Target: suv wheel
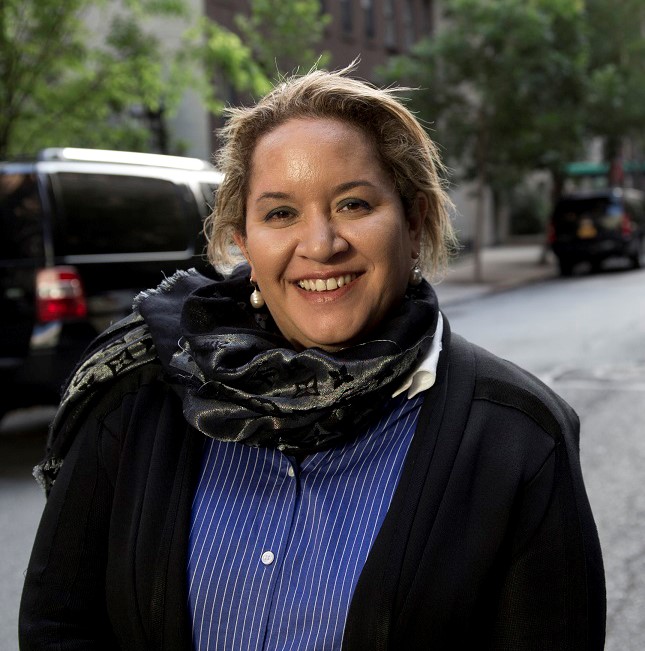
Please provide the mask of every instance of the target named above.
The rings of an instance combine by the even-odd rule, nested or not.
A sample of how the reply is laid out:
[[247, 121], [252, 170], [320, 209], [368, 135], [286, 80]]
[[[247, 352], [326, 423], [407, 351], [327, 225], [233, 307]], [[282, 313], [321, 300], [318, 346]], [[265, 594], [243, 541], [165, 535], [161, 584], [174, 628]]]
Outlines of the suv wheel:
[[633, 269], [640, 269], [642, 266], [641, 257], [642, 259], [642, 244], [643, 240], [639, 239], [637, 243], [636, 249], [635, 253], [630, 257]]
[[559, 270], [561, 277], [568, 277], [572, 275], [573, 271], [573, 263], [569, 258], [560, 257], [558, 260]]

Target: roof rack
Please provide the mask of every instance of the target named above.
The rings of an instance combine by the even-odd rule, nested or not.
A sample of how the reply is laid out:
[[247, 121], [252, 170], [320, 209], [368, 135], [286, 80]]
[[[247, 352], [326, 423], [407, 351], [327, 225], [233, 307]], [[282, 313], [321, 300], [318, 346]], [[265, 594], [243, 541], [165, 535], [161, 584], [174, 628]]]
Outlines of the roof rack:
[[134, 152], [68, 147], [50, 148], [41, 150], [38, 155], [38, 160], [47, 161], [75, 161], [115, 163], [161, 167], [196, 171], [211, 170], [215, 169], [209, 162], [196, 158]]

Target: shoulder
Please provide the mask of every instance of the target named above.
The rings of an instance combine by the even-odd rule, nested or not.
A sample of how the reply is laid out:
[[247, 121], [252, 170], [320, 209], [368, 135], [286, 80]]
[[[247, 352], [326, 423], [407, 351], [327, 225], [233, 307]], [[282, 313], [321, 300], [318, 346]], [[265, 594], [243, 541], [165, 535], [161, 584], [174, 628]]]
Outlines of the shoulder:
[[66, 455], [83, 424], [89, 421], [100, 422], [120, 407], [126, 396], [136, 393], [145, 385], [157, 385], [162, 374], [153, 342], [146, 324], [138, 314], [133, 314], [114, 324], [98, 337], [89, 347], [73, 372], [65, 388], [61, 402], [50, 426], [45, 459], [33, 470], [39, 484], [47, 490], [51, 488]]
[[90, 346], [74, 371], [65, 389], [61, 403], [51, 429], [55, 430], [59, 421], [66, 418], [72, 410], [101, 394], [110, 391], [120, 379], [131, 376], [135, 370], [150, 366], [157, 358], [154, 344], [147, 325], [136, 312], [114, 324], [98, 337]]
[[[463, 413], [463, 422], [457, 458], [465, 462], [459, 467], [467, 468], [470, 475], [485, 479], [495, 486], [505, 485], [509, 486], [528, 485], [545, 467], [552, 471], [557, 460], [558, 468], [577, 467], [579, 452], [579, 420], [573, 409], [557, 394], [531, 373], [456, 335], [451, 336], [449, 362], [450, 368], [462, 369], [458, 374], [468, 376], [469, 395], [451, 393], [451, 386], [460, 385], [449, 376], [447, 400], [456, 402]], [[548, 484], [547, 472], [542, 478]]]
[[[478, 458], [499, 455], [503, 460], [506, 468], [510, 465], [526, 478], [532, 477], [553, 453], [562, 452], [573, 461], [578, 457], [580, 425], [577, 414], [561, 397], [531, 373], [454, 334], [450, 338], [448, 366], [455, 371], [449, 372], [449, 400], [459, 402], [466, 420], [463, 431], [464, 449]], [[467, 383], [455, 376], [467, 376], [468, 394], [463, 396], [463, 389], [451, 390]]]
[[486, 401], [520, 411], [533, 420], [546, 432], [557, 441], [562, 437], [564, 430], [578, 430], [579, 421], [576, 413], [565, 400], [533, 374], [511, 362], [501, 358], [474, 344], [470, 343], [475, 359], [476, 377], [474, 399]]

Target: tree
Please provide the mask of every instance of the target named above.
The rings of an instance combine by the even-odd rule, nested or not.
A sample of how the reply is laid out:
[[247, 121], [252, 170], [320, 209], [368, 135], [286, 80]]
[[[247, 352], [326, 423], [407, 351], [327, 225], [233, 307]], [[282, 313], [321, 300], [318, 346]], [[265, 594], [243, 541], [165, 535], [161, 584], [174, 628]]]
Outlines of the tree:
[[625, 138], [643, 139], [643, 126], [645, 119], [645, 7], [642, 0], [623, 0], [619, 3], [602, 0], [586, 0], [586, 18], [590, 51], [590, 87], [587, 122], [589, 134], [602, 138], [604, 145], [604, 158], [609, 162], [620, 154], [621, 144]]
[[485, 189], [490, 187], [500, 206], [509, 190], [528, 170], [543, 167], [556, 171], [581, 145], [582, 135], [579, 99], [585, 95], [586, 50], [581, 20], [583, 7], [579, 0], [446, 0], [443, 4], [446, 22], [437, 35], [423, 40], [414, 47], [410, 56], [395, 58], [383, 72], [386, 79], [420, 87], [411, 100], [420, 115], [436, 129], [435, 138], [446, 149], [448, 159], [457, 163], [463, 179], [475, 181], [477, 197], [474, 234], [475, 279], [482, 280], [480, 251], [483, 239]]
[[236, 18], [237, 26], [244, 40], [252, 50], [254, 58], [267, 76], [273, 78], [277, 71], [286, 72], [302, 67], [309, 70], [315, 63], [323, 67], [329, 59], [328, 53], [320, 53], [317, 47], [323, 36], [324, 30], [331, 20], [330, 16], [321, 13], [319, 0], [292, 0], [288, 2], [281, 0], [250, 0], [251, 11], [249, 15], [239, 14]]
[[193, 79], [194, 84], [200, 87], [211, 111], [217, 115], [222, 109], [223, 104], [216, 91], [218, 81], [223, 81], [239, 93], [257, 97], [266, 93], [280, 74], [299, 68], [306, 70], [317, 64], [324, 65], [330, 55], [317, 49], [330, 16], [321, 14], [319, 0], [250, 0], [249, 13], [236, 15], [237, 32], [233, 32], [206, 17], [202, 17], [187, 34], [187, 43], [184, 52], [184, 60], [198, 60], [202, 70], [213, 71], [214, 75], [208, 75]]
[[158, 41], [141, 27], [143, 19], [153, 16], [181, 16], [184, 11], [182, 2], [173, 0], [125, 0], [117, 11], [112, 11], [105, 39], [100, 42], [89, 31], [86, 20], [90, 10], [109, 6], [99, 0], [0, 0], [0, 157], [30, 153], [41, 147], [61, 144], [83, 146], [123, 147], [145, 150], [149, 133], [144, 123], [132, 114], [131, 109], [138, 106], [144, 113], [157, 111], [162, 103], [171, 106], [178, 101], [180, 92], [163, 64]]
[[[42, 147], [60, 145], [140, 150], [170, 149], [164, 119], [176, 109], [187, 86], [198, 88], [208, 109], [217, 114], [223, 106], [214, 74], [238, 92], [259, 95], [269, 90], [276, 73], [268, 64], [273, 48], [286, 54], [283, 64], [312, 66], [316, 59], [315, 47], [326, 23], [315, 0], [298, 0], [286, 3], [273, 0], [251, 0], [251, 17], [240, 21], [240, 36], [203, 16], [190, 16], [185, 0], [13, 0], [0, 0], [0, 158], [31, 153]], [[181, 19], [187, 26], [182, 44], [173, 53], [163, 49], [158, 36], [150, 27], [150, 18]], [[105, 38], [99, 38], [88, 29], [88, 15], [98, 10], [106, 27]], [[263, 39], [257, 34], [261, 25], [268, 37]], [[151, 145], [151, 131], [156, 131], [156, 144]]]

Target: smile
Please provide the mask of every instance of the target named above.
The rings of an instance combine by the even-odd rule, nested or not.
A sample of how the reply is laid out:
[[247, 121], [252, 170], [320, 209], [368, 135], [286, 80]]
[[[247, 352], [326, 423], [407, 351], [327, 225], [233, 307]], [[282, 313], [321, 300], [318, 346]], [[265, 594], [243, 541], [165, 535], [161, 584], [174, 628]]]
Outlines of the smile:
[[319, 292], [332, 291], [342, 287], [348, 284], [357, 278], [358, 274], [353, 273], [325, 279], [304, 279], [297, 282], [298, 286], [303, 289], [310, 292]]

